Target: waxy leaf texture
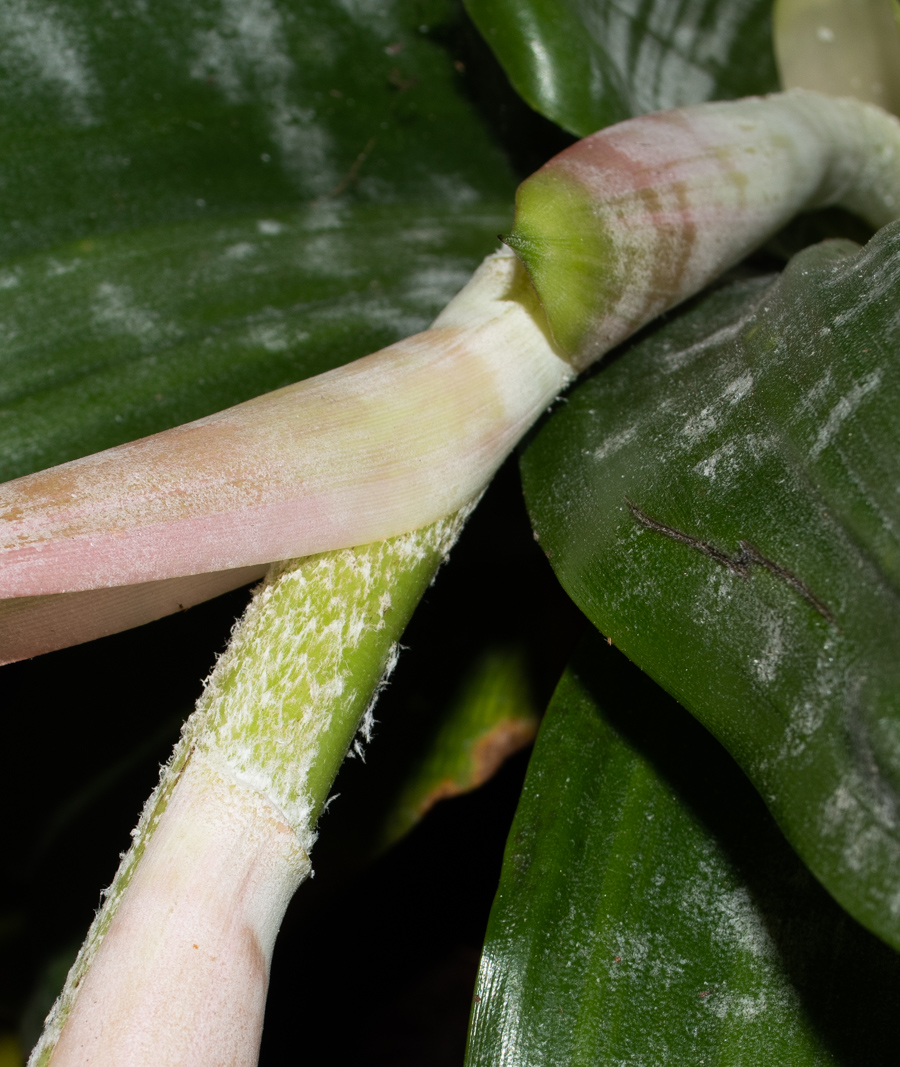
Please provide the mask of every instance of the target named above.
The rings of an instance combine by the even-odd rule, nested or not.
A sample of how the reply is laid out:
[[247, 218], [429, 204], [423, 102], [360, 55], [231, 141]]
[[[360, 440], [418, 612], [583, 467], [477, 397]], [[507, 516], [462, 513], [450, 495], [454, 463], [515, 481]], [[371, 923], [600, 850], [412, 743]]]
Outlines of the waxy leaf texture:
[[792, 852], [745, 777], [713, 738], [597, 633], [581, 645], [553, 697], [539, 735], [506, 849], [500, 884], [489, 922], [476, 991], [466, 1067], [595, 1067], [599, 1064], [739, 1064], [743, 1067], [858, 1067], [890, 1061], [895, 1041], [892, 1004], [900, 983], [900, 957], [841, 911]]
[[848, 242], [827, 242], [797, 255], [781, 276], [737, 281], [699, 301], [681, 317], [655, 330], [575, 391], [526, 452], [522, 465], [526, 494], [538, 537], [565, 588], [600, 630], [706, 724], [745, 769], [795, 848], [836, 898], [858, 919], [896, 947], [900, 946], [900, 664], [896, 652], [900, 626], [900, 428], [900, 368], [895, 357], [900, 339], [900, 225], [887, 226], [861, 251]]
[[774, 91], [778, 86], [771, 36], [771, 4], [764, 0], [694, 0], [677, 4], [659, 0], [630, 4], [575, 0], [466, 0], [467, 9], [519, 93], [535, 110], [580, 137], [639, 114], [716, 99], [728, 99]]

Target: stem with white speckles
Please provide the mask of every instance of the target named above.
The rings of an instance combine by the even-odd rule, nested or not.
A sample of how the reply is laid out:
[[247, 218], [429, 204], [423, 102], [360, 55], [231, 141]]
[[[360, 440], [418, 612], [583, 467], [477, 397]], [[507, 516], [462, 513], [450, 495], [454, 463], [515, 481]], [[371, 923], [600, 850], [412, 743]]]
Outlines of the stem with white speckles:
[[465, 521], [465, 510], [417, 532], [364, 547], [328, 553], [272, 568], [218, 663], [158, 787], [145, 808], [135, 836], [29, 1062], [34, 1067], [156, 1067], [169, 1065], [249, 1067], [257, 1061], [271, 954], [285, 908], [298, 884], [308, 875], [316, 822], [338, 769], [359, 728], [367, 733], [367, 711], [394, 659], [397, 639]]
[[[160, 616], [183, 600], [198, 602], [211, 574], [394, 536], [451, 514], [478, 494], [532, 423], [579, 371], [658, 315], [695, 293], [771, 236], [798, 212], [830, 204], [844, 206], [878, 227], [900, 216], [900, 121], [875, 107], [800, 90], [762, 98], [710, 103], [644, 116], [610, 127], [568, 148], [523, 182], [517, 193], [516, 223], [506, 242], [516, 250], [490, 256], [429, 329], [356, 362], [189, 424], [0, 486], [0, 596], [31, 603], [0, 606], [0, 662], [31, 655]], [[50, 628], [45, 595], [68, 596], [84, 597], [58, 628]], [[141, 603], [113, 589], [142, 582]]]
[[332, 551], [275, 569], [248, 612], [189, 724], [31, 1060], [32, 1065], [251, 1064], [256, 1058], [271, 948], [286, 901], [307, 869], [317, 815], [411, 611], [456, 534], [461, 518], [437, 519], [469, 503], [538, 415], [575, 373], [657, 314], [685, 299], [766, 238], [798, 210], [838, 202], [880, 224], [900, 214], [900, 123], [871, 107], [796, 92], [771, 98], [682, 109], [621, 124], [568, 149], [519, 188], [516, 227], [509, 239], [524, 267], [508, 253], [491, 257], [430, 330], [352, 365], [173, 431], [6, 485], [0, 581], [7, 595], [24, 597], [227, 569], [423, 528], [364, 548]]

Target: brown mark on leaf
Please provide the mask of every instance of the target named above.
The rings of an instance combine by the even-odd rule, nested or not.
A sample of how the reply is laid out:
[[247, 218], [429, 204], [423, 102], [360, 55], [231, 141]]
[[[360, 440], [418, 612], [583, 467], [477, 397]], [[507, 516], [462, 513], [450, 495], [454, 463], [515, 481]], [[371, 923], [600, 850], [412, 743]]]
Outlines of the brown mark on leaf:
[[493, 776], [507, 758], [532, 742], [537, 733], [538, 719], [509, 719], [496, 724], [490, 731], [479, 738], [472, 746], [470, 757], [470, 772], [464, 780], [446, 778], [439, 782], [421, 801], [418, 807], [418, 813], [421, 818], [440, 800], [463, 794], [477, 788]]
[[337, 198], [349, 187], [357, 182], [360, 170], [376, 145], [377, 139], [373, 135], [351, 165], [347, 173], [335, 187], [328, 193], [316, 200], [313, 204], [318, 204], [325, 200]]
[[707, 541], [696, 538], [650, 517], [626, 497], [625, 501], [632, 515], [640, 525], [696, 549], [745, 579], [749, 578], [752, 565], [762, 566], [775, 576], [789, 585], [824, 618], [833, 625], [837, 625], [834, 616], [828, 608], [809, 588], [803, 581], [790, 571], [760, 553], [750, 542], [743, 540], [738, 541], [740, 551], [737, 556], [733, 556]]

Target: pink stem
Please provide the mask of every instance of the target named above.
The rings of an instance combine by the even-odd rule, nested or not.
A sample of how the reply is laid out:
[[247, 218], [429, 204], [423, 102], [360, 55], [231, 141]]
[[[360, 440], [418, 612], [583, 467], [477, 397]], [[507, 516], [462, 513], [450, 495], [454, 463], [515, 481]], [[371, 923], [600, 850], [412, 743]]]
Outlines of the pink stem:
[[296, 887], [309, 872], [309, 860], [292, 830], [273, 807], [258, 794], [219, 775], [210, 765], [192, 760], [179, 781], [102, 940], [49, 1061], [52, 1067], [170, 1067], [249, 1067], [257, 1062], [272, 951], [284, 911]]

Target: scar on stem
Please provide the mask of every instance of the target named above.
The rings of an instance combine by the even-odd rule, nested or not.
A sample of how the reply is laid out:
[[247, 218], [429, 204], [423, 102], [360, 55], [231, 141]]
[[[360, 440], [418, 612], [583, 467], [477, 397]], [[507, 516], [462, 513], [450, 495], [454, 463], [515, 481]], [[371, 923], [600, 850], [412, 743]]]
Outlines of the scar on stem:
[[626, 497], [625, 501], [632, 515], [639, 524], [696, 549], [745, 579], [750, 577], [750, 567], [755, 564], [763, 567], [775, 576], [788, 584], [824, 618], [832, 625], [836, 625], [836, 620], [828, 608], [795, 574], [761, 554], [750, 542], [743, 540], [738, 541], [740, 551], [737, 556], [732, 556], [709, 542], [694, 537], [656, 520], [644, 513], [636, 504]]
[[336, 198], [342, 194], [347, 188], [358, 180], [360, 169], [374, 148], [377, 142], [377, 138], [373, 136], [368, 141], [362, 150], [357, 156], [347, 173], [331, 191], [314, 201], [315, 205], [323, 201]]

